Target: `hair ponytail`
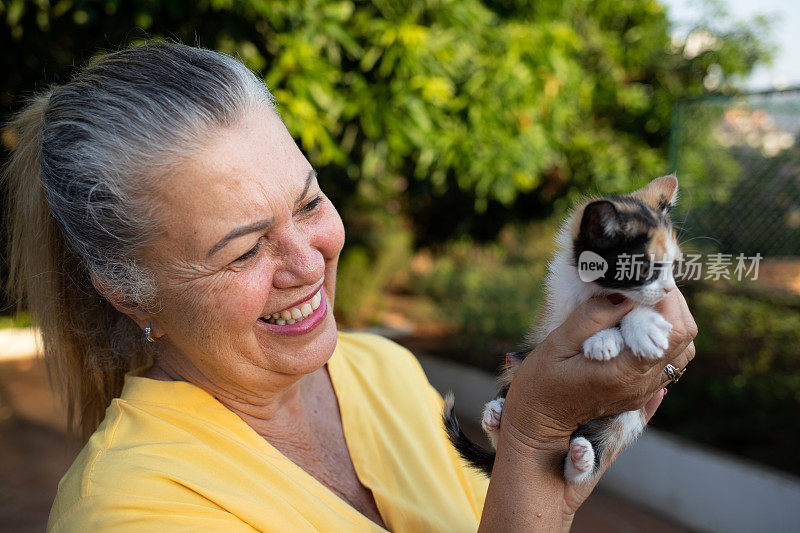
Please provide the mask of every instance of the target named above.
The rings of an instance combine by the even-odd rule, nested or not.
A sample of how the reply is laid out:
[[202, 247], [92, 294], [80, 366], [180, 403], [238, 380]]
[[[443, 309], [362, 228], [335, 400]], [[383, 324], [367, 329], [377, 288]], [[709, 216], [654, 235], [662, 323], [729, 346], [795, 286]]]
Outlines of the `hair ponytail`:
[[99, 424], [111, 399], [120, 393], [126, 372], [147, 361], [146, 345], [142, 350], [131, 349], [141, 343], [136, 325], [114, 309], [92, 286], [89, 273], [80, 258], [72, 251], [50, 209], [42, 179], [40, 159], [44, 116], [52, 91], [34, 97], [12, 120], [8, 126], [12, 144], [10, 160], [4, 172], [5, 183], [8, 194], [8, 228], [9, 292], [20, 307], [30, 311], [42, 333], [44, 356], [51, 385], [64, 400], [67, 408], [67, 424], [71, 431], [78, 426], [84, 441]]

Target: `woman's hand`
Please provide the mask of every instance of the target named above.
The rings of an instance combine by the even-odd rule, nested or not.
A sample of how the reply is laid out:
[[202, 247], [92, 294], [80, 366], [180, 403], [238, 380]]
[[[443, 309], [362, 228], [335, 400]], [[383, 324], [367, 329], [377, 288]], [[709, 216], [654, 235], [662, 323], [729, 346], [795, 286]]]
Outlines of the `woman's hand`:
[[627, 349], [614, 359], [607, 361], [588, 360], [582, 353], [582, 342], [599, 331], [616, 326], [634, 304], [627, 300], [615, 306], [607, 298], [593, 298], [584, 303], [541, 343], [521, 364], [515, 375], [504, 404], [495, 464], [481, 522], [481, 531], [519, 531], [569, 529], [575, 512], [591, 492], [597, 482], [575, 486], [566, 484], [563, 477], [563, 460], [568, 448], [569, 437], [577, 426], [590, 420], [646, 406], [647, 418], [653, 415], [666, 392], [662, 390], [669, 381], [663, 369], [669, 363], [682, 370], [695, 355], [693, 340], [697, 333], [697, 327], [680, 292], [675, 289], [655, 307], [672, 325], [669, 347], [661, 359], [647, 360], [635, 356]]
[[539, 446], [569, 435], [581, 424], [597, 418], [640, 408], [669, 382], [663, 368], [669, 363], [680, 369], [684, 368], [695, 355], [693, 340], [697, 333], [697, 327], [680, 292], [675, 289], [655, 307], [672, 325], [669, 347], [662, 358], [650, 360], [634, 356], [627, 347], [616, 358], [606, 361], [590, 360], [583, 356], [582, 345], [585, 340], [597, 332], [617, 325], [622, 318], [634, 305], [629, 299], [615, 306], [607, 298], [599, 297], [586, 301], [540, 344], [522, 363], [516, 373], [504, 405], [502, 427], [508, 437]]

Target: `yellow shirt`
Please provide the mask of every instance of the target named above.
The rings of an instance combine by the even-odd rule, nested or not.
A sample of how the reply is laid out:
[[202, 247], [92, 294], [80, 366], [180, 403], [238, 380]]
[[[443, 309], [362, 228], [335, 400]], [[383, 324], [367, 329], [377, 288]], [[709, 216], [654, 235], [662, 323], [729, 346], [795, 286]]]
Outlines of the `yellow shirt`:
[[[103, 421], [61, 481], [48, 523], [49, 532], [127, 531], [167, 533], [177, 531], [351, 532], [383, 530], [276, 450], [241, 419], [204, 390], [186, 382], [167, 382], [127, 375], [121, 397], [113, 400]], [[441, 398], [429, 384], [416, 359], [405, 349], [377, 335], [342, 333], [327, 367], [339, 402], [345, 438], [359, 479], [372, 493], [387, 528], [397, 532], [476, 531], [488, 481], [467, 467], [450, 446], [441, 425]]]

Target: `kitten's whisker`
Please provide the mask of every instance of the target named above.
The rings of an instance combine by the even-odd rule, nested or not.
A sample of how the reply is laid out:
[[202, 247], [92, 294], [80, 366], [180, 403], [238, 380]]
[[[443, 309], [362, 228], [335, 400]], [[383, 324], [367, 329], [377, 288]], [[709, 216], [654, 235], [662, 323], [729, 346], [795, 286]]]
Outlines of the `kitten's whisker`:
[[711, 237], [712, 236], [697, 236], [684, 241], [679, 241], [680, 246], [682, 247], [686, 244], [695, 240], [700, 239], [707, 239], [716, 242], [717, 244], [721, 244], [721, 241], [719, 239]]

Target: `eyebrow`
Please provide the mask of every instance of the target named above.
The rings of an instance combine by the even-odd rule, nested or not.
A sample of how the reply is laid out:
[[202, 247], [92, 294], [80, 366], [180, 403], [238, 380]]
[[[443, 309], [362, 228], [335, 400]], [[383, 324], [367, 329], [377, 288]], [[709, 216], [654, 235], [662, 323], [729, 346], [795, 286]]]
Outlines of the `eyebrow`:
[[306, 195], [311, 185], [317, 177], [316, 171], [312, 168], [307, 175], [303, 191], [302, 192], [295, 201], [295, 205], [301, 202]]
[[[270, 218], [233, 229], [212, 247], [207, 254], [208, 259], [232, 240], [245, 235], [265, 230], [271, 226], [274, 222], [274, 218]], [[311, 169], [307, 175], [303, 191], [293, 204], [298, 205], [306, 195], [317, 174], [315, 170]]]

